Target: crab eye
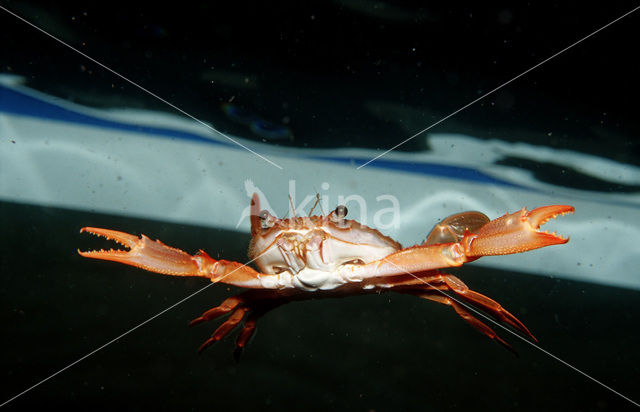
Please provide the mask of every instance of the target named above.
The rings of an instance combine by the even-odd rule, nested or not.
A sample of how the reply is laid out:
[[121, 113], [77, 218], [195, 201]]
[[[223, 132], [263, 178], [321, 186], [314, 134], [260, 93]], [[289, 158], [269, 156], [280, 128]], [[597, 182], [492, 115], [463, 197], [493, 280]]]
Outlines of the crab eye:
[[343, 205], [338, 205], [334, 211], [335, 215], [340, 219], [344, 219], [346, 216], [348, 212], [348, 211], [347, 207]]
[[343, 205], [340, 205], [336, 207], [336, 208], [330, 215], [330, 220], [335, 223], [338, 224], [345, 224], [344, 220], [348, 212], [348, 211], [347, 207]]
[[274, 220], [272, 215], [266, 210], [262, 210], [258, 215], [261, 221], [263, 229], [264, 228], [268, 228], [273, 227], [274, 224]]

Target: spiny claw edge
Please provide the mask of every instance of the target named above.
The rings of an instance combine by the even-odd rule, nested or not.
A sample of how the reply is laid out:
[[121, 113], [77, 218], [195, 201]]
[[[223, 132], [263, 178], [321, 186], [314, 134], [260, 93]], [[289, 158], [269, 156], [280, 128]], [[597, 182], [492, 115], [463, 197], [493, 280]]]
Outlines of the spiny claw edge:
[[550, 233], [548, 230], [543, 231], [539, 228], [550, 220], [560, 216], [572, 213], [575, 211], [574, 207], [567, 205], [553, 205], [551, 206], [544, 206], [528, 211], [525, 209], [522, 210], [522, 219], [527, 222], [538, 234], [547, 235], [558, 241], [565, 243], [569, 241], [569, 237], [564, 237], [558, 234], [554, 231]]
[[91, 227], [84, 227], [80, 229], [80, 233], [87, 233], [113, 241], [128, 249], [126, 250], [119, 250], [115, 249], [103, 250], [105, 249], [85, 251], [78, 250], [79, 254], [86, 257], [95, 257], [101, 255], [111, 255], [115, 256], [126, 255], [142, 238], [123, 232], [113, 230]]

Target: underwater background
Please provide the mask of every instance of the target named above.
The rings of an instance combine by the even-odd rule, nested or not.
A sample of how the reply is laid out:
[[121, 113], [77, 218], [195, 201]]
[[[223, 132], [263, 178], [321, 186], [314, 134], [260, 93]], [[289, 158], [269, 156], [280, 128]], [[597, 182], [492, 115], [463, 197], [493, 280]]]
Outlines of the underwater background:
[[[551, 2], [525, 5], [348, 0], [298, 2], [193, 2], [152, 7], [122, 2], [96, 4], [0, 1], [0, 156], [0, 237], [1, 404], [207, 285], [207, 280], [167, 277], [112, 263], [83, 259], [75, 252], [98, 244], [78, 230], [87, 225], [145, 234], [191, 253], [203, 248], [216, 258], [245, 262], [250, 233], [236, 223], [248, 201], [243, 183], [252, 178], [264, 191], [270, 181], [276, 189], [266, 195], [280, 213], [286, 209], [289, 180], [314, 183], [297, 186], [303, 192], [338, 197], [321, 184], [397, 195], [404, 211], [412, 208], [404, 199], [427, 200], [465, 180], [445, 168], [421, 169], [417, 166], [442, 154], [443, 164], [492, 177], [481, 183], [466, 183], [469, 197], [499, 213], [551, 203], [574, 203], [577, 215], [558, 219], [581, 223], [558, 231], [573, 238], [568, 244], [532, 252], [523, 265], [500, 266], [500, 258], [449, 270], [475, 290], [496, 300], [531, 329], [544, 349], [636, 402], [640, 401], [640, 332], [640, 304], [637, 238], [609, 235], [617, 226], [638, 233], [640, 142], [636, 105], [638, 62], [628, 43], [638, 36], [639, 11], [629, 15], [395, 149], [387, 158], [405, 165], [358, 174], [356, 167], [435, 123], [635, 8], [636, 2], [619, 2], [597, 8]], [[266, 314], [238, 363], [232, 355], [235, 341], [229, 337], [198, 355], [196, 350], [220, 322], [188, 327], [187, 322], [241, 290], [220, 284], [206, 289], [11, 401], [5, 408], [125, 409], [356, 410], [627, 410], [635, 405], [504, 330], [495, 330], [515, 347], [518, 358], [468, 326], [449, 306], [393, 293], [290, 303]], [[248, 152], [243, 160], [228, 156], [190, 132], [166, 134], [156, 143], [144, 136], [180, 128], [171, 116], [192, 122], [170, 106], [77, 52], [87, 55], [191, 115], [287, 167], [281, 172]], [[173, 146], [165, 170], [198, 167], [215, 183], [181, 180], [152, 163], [157, 149]], [[423, 215], [422, 237], [393, 232], [406, 246], [422, 242], [436, 221], [458, 211], [458, 205], [448, 202]], [[143, 171], [149, 187], [128, 185], [131, 166], [118, 153], [128, 150], [131, 158], [154, 165]], [[58, 148], [64, 143], [66, 151], [90, 152], [100, 159], [79, 173]], [[126, 133], [141, 133], [138, 141], [119, 136], [115, 123], [125, 108], [130, 118], [141, 117]], [[38, 119], [86, 126], [72, 137], [39, 126]], [[192, 196], [201, 196], [212, 213], [184, 217]], [[77, 49], [73, 51], [7, 12], [11, 11]], [[168, 116], [152, 131], [150, 113]], [[408, 183], [419, 177], [434, 182], [427, 188]], [[201, 143], [203, 161], [196, 152], [178, 148]], [[84, 180], [52, 179], [52, 170]], [[76, 117], [57, 118], [56, 103]], [[460, 146], [498, 148], [489, 154]], [[450, 135], [451, 152], [440, 152]], [[212, 141], [230, 143], [212, 133]]]

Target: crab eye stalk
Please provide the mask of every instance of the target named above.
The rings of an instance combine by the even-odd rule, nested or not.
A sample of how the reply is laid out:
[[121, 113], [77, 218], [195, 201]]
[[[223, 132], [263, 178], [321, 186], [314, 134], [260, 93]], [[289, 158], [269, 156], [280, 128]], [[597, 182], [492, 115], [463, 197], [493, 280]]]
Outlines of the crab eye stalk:
[[275, 220], [273, 216], [266, 210], [262, 210], [259, 214], [259, 217], [261, 221], [263, 229], [264, 228], [270, 228], [274, 226], [275, 222]]

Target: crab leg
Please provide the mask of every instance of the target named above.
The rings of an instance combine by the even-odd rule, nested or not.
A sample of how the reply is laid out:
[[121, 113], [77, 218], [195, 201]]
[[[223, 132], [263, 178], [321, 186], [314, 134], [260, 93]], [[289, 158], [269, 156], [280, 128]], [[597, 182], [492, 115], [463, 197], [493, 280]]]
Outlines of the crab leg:
[[[287, 302], [285, 301], [274, 301], [267, 305], [260, 305], [256, 308], [249, 306], [243, 306], [235, 310], [228, 319], [215, 330], [211, 337], [206, 340], [197, 351], [200, 353], [207, 348], [225, 337], [235, 329], [243, 318], [245, 319], [238, 336], [234, 353], [234, 357], [238, 360], [244, 348], [255, 331], [258, 319], [271, 310]], [[249, 314], [245, 318], [245, 313]]]
[[[493, 316], [497, 319], [507, 324], [526, 335], [537, 342], [537, 340], [527, 328], [513, 315], [506, 310], [498, 303], [492, 299], [482, 294], [469, 289], [467, 285], [455, 276], [445, 273], [434, 271], [427, 276], [422, 275], [412, 276], [398, 283], [392, 283], [390, 290], [402, 293], [423, 293], [428, 292], [434, 296], [439, 296], [451, 300], [448, 294], [438, 292], [441, 291], [449, 291], [454, 292], [456, 296], [480, 308]], [[431, 300], [441, 301], [436, 298]], [[393, 282], [393, 278], [389, 279]]]
[[[537, 342], [535, 336], [514, 316], [506, 310], [498, 303], [484, 295], [471, 290], [458, 278], [449, 274], [437, 272], [433, 275], [416, 277], [406, 280], [394, 285], [392, 289], [400, 293], [409, 294], [451, 306], [456, 312], [460, 316], [472, 326], [490, 338], [495, 340], [506, 348], [515, 353], [512, 347], [505, 341], [490, 327], [473, 315], [460, 300], [464, 300], [485, 311], [499, 321], [507, 324]], [[440, 291], [447, 291], [454, 292], [459, 299]]]
[[291, 298], [295, 299], [297, 292], [287, 292], [254, 290], [244, 292], [238, 295], [228, 298], [219, 305], [205, 312], [199, 317], [191, 321], [189, 325], [194, 325], [215, 319], [226, 314], [231, 313], [228, 319], [219, 326], [213, 333], [200, 347], [198, 351], [201, 352], [213, 344], [224, 338], [238, 326], [248, 312], [237, 339], [234, 355], [237, 360], [243, 349], [255, 331], [258, 319], [271, 310], [279, 306], [289, 302]]
[[513, 315], [506, 310], [498, 303], [492, 299], [484, 295], [469, 289], [460, 279], [452, 275], [443, 274], [443, 277], [446, 284], [459, 296], [488, 312], [504, 323], [508, 324], [531, 338], [532, 339], [537, 342], [537, 340], [533, 334]]
[[81, 256], [89, 258], [113, 261], [167, 275], [180, 276], [196, 276], [209, 278], [214, 282], [220, 282], [242, 287], [255, 288], [262, 288], [265, 280], [269, 280], [274, 275], [263, 275], [251, 268], [238, 262], [212, 259], [206, 252], [201, 250], [193, 256], [179, 249], [168, 246], [157, 240], [153, 241], [143, 234], [139, 237], [123, 232], [113, 230], [89, 227], [85, 227], [80, 230], [115, 241], [129, 250], [121, 250], [77, 251]]
[[462, 318], [474, 328], [491, 339], [497, 342], [517, 356], [517, 354], [511, 345], [502, 338], [491, 328], [471, 314], [464, 306], [453, 300], [442, 296], [428, 295], [423, 295], [421, 297], [436, 301], [451, 306], [456, 312]]
[[205, 312], [199, 317], [192, 320], [189, 324], [189, 326], [197, 325], [197, 324], [215, 319], [232, 311], [243, 304], [243, 300], [240, 295], [236, 296], [233, 296], [224, 300], [219, 306], [210, 309]]
[[344, 266], [340, 268], [341, 275], [349, 279], [360, 279], [416, 273], [441, 268], [458, 266], [485, 256], [519, 253], [547, 246], [566, 243], [569, 239], [550, 233], [540, 231], [539, 228], [550, 219], [574, 211], [574, 207], [562, 205], [540, 207], [531, 211], [524, 209], [511, 214], [507, 214], [484, 225], [475, 233], [467, 232], [463, 235], [460, 241], [455, 243], [429, 244], [419, 245], [402, 250], [388, 256], [382, 260], [363, 265]]
[[257, 321], [267, 310], [250, 313], [247, 318], [241, 330], [236, 342], [236, 349], [234, 353], [235, 358], [238, 359], [244, 348], [251, 337], [254, 333], [257, 325]]
[[228, 319], [220, 325], [206, 341], [199, 347], [198, 352], [201, 352], [208, 347], [220, 340], [227, 335], [241, 322], [249, 308], [245, 307], [240, 307], [234, 311]]

